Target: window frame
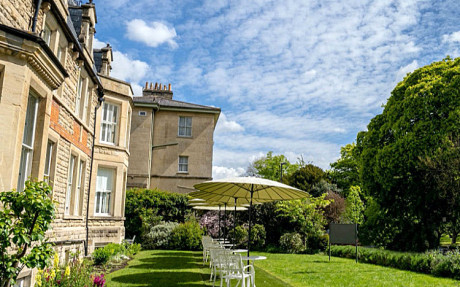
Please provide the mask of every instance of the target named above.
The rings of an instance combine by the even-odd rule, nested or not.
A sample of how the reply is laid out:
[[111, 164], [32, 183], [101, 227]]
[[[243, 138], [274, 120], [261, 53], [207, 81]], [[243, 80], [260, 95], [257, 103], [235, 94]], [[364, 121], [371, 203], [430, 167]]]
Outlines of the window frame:
[[53, 185], [54, 177], [54, 172], [53, 172], [55, 164], [55, 158], [56, 154], [57, 144], [56, 142], [51, 140], [52, 139], [48, 139], [46, 151], [45, 162], [45, 167], [43, 177], [45, 182], [46, 182], [51, 186]]
[[[179, 116], [178, 123], [178, 137], [192, 137], [192, 125], [193, 127], [192, 117], [190, 116]], [[184, 122], [181, 126], [181, 119], [184, 119]], [[188, 126], [188, 119], [190, 120]]]
[[[179, 156], [178, 161], [178, 173], [189, 173], [189, 168], [188, 170], [189, 162], [189, 156]], [[184, 170], [183, 168], [184, 166], [185, 168]], [[181, 161], [182, 158], [182, 163]], [[185, 163], [184, 161], [185, 159]], [[182, 170], [181, 168], [182, 167]]]
[[[116, 178], [117, 172], [116, 168], [112, 168], [103, 166], [99, 166], [97, 170], [96, 181], [96, 187], [94, 201], [94, 216], [112, 216], [113, 210], [113, 201], [116, 190]], [[111, 189], [101, 190], [98, 184], [99, 178], [104, 176], [101, 171], [109, 171], [111, 175]], [[105, 200], [105, 203], [103, 207], [103, 200]], [[108, 194], [108, 200], [106, 199]]]
[[[120, 114], [121, 106], [111, 102], [104, 102], [101, 110], [100, 131], [100, 137], [99, 139], [100, 143], [111, 145], [118, 145], [118, 139], [119, 131], [118, 133], [119, 125], [119, 118]], [[110, 141], [108, 132], [110, 133], [113, 141]], [[112, 107], [111, 111], [107, 110]], [[110, 116], [111, 120], [108, 119]]]
[[[24, 191], [25, 183], [30, 176], [31, 175], [33, 158], [35, 139], [35, 134], [37, 125], [39, 98], [35, 96], [32, 92], [29, 92], [29, 97], [28, 97], [23, 133], [23, 138], [21, 147], [21, 154], [19, 170], [18, 174], [18, 178], [17, 191]], [[29, 120], [32, 120], [31, 127], [27, 125]], [[30, 139], [30, 143], [25, 143], [26, 139]]]

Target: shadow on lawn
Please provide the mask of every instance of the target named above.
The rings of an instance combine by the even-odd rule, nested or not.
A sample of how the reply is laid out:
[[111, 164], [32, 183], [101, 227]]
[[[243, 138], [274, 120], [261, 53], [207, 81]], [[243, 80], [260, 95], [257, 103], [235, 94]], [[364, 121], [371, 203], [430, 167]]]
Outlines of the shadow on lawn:
[[140, 286], [160, 286], [165, 287], [182, 285], [191, 286], [203, 286], [203, 282], [201, 278], [201, 272], [182, 272], [178, 273], [166, 272], [146, 272], [144, 273], [139, 273], [126, 275], [122, 275], [112, 278], [112, 282], [123, 284], [133, 284], [134, 282]]
[[170, 269], [193, 269], [203, 267], [202, 262], [191, 258], [187, 260], [183, 257], [153, 257], [155, 258], [140, 259], [141, 264], [133, 265], [128, 268], [138, 269], [161, 269], [165, 270]]

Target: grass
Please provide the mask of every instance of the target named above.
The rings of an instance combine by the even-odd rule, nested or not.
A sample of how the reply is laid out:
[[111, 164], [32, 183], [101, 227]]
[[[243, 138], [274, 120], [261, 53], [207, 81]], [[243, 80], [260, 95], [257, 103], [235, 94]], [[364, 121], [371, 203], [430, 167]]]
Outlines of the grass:
[[[353, 260], [333, 257], [328, 262], [328, 257], [324, 255], [304, 255], [276, 254], [255, 252], [254, 254], [267, 256], [267, 260], [256, 261], [256, 283], [258, 287], [268, 286], [272, 287], [285, 286], [425, 286], [451, 286], [460, 287], [460, 281], [442, 278], [438, 278], [427, 275], [367, 264], [356, 264]], [[208, 267], [202, 265], [202, 253], [198, 251], [176, 251], [152, 250], [140, 252], [125, 268], [107, 275], [107, 286], [201, 286], [213, 286], [209, 281], [210, 272]]]

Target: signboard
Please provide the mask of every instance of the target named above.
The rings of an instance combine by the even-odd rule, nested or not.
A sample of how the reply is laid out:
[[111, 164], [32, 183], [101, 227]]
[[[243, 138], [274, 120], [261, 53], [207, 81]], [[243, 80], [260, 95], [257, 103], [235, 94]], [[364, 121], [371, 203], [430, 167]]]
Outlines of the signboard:
[[331, 223], [329, 227], [329, 262], [331, 255], [331, 250], [330, 248], [331, 244], [351, 244], [356, 246], [356, 262], [358, 262], [358, 244], [357, 246], [358, 239], [357, 224], [341, 224]]
[[332, 223], [330, 224], [329, 239], [331, 244], [350, 244], [354, 245], [356, 244], [357, 236], [357, 231], [356, 224], [339, 224]]

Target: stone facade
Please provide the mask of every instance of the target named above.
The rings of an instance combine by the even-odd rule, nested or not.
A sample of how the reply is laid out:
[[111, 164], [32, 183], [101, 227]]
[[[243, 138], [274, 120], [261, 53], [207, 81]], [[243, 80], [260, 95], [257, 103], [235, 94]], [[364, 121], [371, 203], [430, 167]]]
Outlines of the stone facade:
[[[70, 7], [65, 0], [43, 1], [40, 7], [36, 7], [37, 0], [0, 0], [0, 137], [2, 141], [0, 148], [0, 191], [16, 189], [21, 190], [26, 178], [48, 180], [53, 190], [53, 198], [57, 203], [57, 216], [48, 235], [51, 241], [55, 243], [62, 261], [67, 260], [69, 252], [91, 253], [95, 247], [112, 242], [120, 243], [124, 236], [124, 206], [126, 179], [128, 167], [129, 126], [132, 107], [132, 91], [129, 84], [110, 77], [111, 47], [93, 53], [92, 45], [96, 21], [95, 6], [91, 3]], [[119, 109], [112, 120], [115, 143], [102, 143], [100, 139], [104, 103], [115, 103]], [[33, 270], [24, 270], [19, 276], [26, 286], [33, 283]], [[102, 192], [96, 181], [101, 177], [111, 180]], [[97, 196], [105, 195], [105, 201], [100, 201], [96, 209]], [[102, 166], [105, 174], [98, 173]], [[33, 17], [38, 8], [37, 18]]]
[[[143, 91], [143, 96], [133, 98], [134, 106], [132, 118], [131, 137], [137, 139], [131, 143], [131, 153], [128, 174], [128, 187], [140, 187], [157, 188], [168, 191], [180, 193], [187, 193], [193, 190], [193, 185], [212, 178], [213, 133], [220, 113], [220, 108], [199, 105], [173, 100], [173, 93], [170, 86], [147, 84]], [[186, 163], [179, 167], [181, 159]]]

